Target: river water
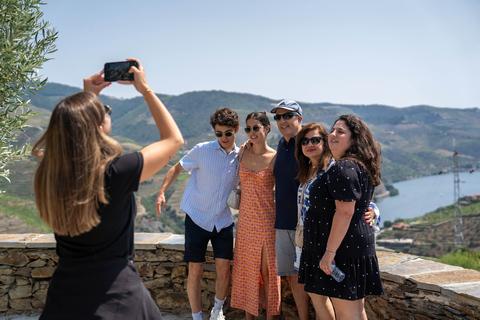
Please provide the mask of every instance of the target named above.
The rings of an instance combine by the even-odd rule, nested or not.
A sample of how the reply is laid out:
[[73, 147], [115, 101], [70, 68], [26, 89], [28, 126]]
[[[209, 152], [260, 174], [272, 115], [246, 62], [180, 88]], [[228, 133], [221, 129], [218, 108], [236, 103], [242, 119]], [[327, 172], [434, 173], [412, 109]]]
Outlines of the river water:
[[[399, 182], [392, 185], [400, 191], [398, 196], [384, 198], [377, 201], [377, 204], [380, 210], [382, 223], [388, 220], [393, 222], [397, 218], [415, 218], [437, 209], [437, 208], [453, 204], [454, 200], [454, 173], [450, 173]], [[460, 197], [469, 195], [480, 194], [480, 172], [476, 171], [472, 173], [464, 172], [459, 173], [460, 183]]]

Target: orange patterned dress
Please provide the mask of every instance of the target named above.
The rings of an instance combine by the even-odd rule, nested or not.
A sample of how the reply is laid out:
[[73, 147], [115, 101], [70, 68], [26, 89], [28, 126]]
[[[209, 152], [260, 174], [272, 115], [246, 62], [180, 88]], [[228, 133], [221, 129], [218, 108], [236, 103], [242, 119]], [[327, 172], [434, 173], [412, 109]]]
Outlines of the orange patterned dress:
[[275, 246], [275, 207], [273, 186], [275, 182], [272, 169], [268, 168], [253, 173], [240, 162], [239, 174], [242, 192], [236, 233], [232, 280], [231, 307], [241, 309], [258, 317], [259, 304], [265, 309], [265, 291], [264, 284], [261, 274], [262, 247], [266, 250], [269, 279], [267, 315], [279, 315], [281, 307], [280, 278], [277, 273]]

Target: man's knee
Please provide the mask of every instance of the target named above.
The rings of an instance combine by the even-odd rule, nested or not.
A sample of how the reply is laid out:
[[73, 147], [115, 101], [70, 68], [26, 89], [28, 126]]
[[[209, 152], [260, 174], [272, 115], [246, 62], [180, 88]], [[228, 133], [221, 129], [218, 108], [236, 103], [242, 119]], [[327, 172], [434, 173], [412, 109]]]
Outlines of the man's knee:
[[201, 278], [203, 271], [203, 263], [189, 263], [188, 270], [188, 276], [189, 280], [198, 280]]
[[230, 275], [230, 269], [231, 261], [226, 259], [216, 259], [215, 264], [216, 262], [216, 269], [217, 275], [224, 277], [229, 277]]

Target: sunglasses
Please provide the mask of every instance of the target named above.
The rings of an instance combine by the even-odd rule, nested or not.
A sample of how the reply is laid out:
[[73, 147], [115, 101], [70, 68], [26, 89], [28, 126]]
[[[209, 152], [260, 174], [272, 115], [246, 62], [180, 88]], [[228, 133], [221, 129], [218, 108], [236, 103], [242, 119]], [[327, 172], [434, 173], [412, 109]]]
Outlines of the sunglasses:
[[248, 134], [253, 130], [255, 132], [259, 132], [261, 128], [261, 127], [256, 125], [254, 126], [253, 127], [253, 128], [247, 127], [243, 130]]
[[285, 121], [286, 120], [290, 119], [295, 116], [298, 116], [298, 113], [293, 112], [291, 113], [287, 113], [280, 115], [276, 115], [273, 117], [275, 121], [278, 121], [282, 119], [282, 117]]
[[106, 114], [110, 115], [112, 114], [112, 110], [110, 106], [106, 105], [104, 105], [105, 111]]
[[228, 131], [224, 133], [220, 132], [215, 132], [215, 136], [219, 138], [223, 136], [224, 134], [227, 137], [229, 137], [233, 135], [233, 132], [232, 131]]
[[303, 146], [307, 146], [311, 141], [312, 145], [316, 145], [320, 143], [324, 138], [320, 136], [315, 136], [317, 137], [307, 138], [305, 137], [300, 140], [301, 145]]

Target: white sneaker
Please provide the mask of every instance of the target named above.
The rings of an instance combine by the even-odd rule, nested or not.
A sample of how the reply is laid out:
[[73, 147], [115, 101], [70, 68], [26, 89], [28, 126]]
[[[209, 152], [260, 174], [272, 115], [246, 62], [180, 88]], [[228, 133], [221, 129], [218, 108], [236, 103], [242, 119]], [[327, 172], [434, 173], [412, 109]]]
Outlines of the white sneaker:
[[210, 319], [211, 320], [224, 320], [225, 318], [223, 314], [223, 309], [219, 309], [214, 312], [212, 308]]

